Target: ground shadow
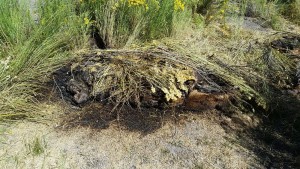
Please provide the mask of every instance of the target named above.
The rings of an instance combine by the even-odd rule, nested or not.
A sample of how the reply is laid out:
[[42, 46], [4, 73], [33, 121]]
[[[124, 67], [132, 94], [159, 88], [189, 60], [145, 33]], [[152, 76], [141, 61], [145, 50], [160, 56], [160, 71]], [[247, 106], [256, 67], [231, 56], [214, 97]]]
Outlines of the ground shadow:
[[[297, 162], [296, 158], [299, 157], [300, 147], [300, 126], [299, 128], [300, 120], [300, 101], [295, 97], [291, 96], [287, 94], [277, 94], [283, 92], [277, 91], [273, 98], [272, 105], [271, 109], [267, 112], [258, 112], [259, 116], [262, 121], [259, 126], [240, 131], [235, 131], [228, 125], [223, 125], [224, 129], [228, 132], [234, 132], [238, 137], [239, 142], [236, 144], [238, 144], [254, 153], [258, 158], [257, 160], [267, 168], [295, 168], [299, 167], [299, 161]], [[227, 138], [233, 142], [236, 142], [230, 138]]]
[[[224, 117], [228, 117], [233, 119], [234, 112], [229, 112], [228, 110], [216, 109], [212, 111], [216, 112], [213, 116], [219, 116], [218, 121], [226, 131], [234, 134], [237, 138], [233, 139], [229, 137], [227, 139], [234, 145], [238, 145], [247, 149], [257, 157], [257, 161], [267, 168], [296, 168], [297, 164], [296, 165], [295, 157], [299, 155], [300, 149], [299, 125], [299, 118], [300, 102], [296, 97], [292, 97], [289, 95], [279, 95], [277, 94], [272, 103], [273, 107], [269, 112], [258, 112], [257, 114], [262, 121], [257, 127], [251, 127], [242, 119], [238, 120], [234, 120], [234, 124], [228, 124]], [[97, 132], [107, 128], [112, 125], [117, 125], [120, 129], [139, 133], [143, 136], [150, 134], [158, 130], [167, 122], [172, 122], [175, 126], [179, 121], [183, 121], [179, 117], [183, 111], [194, 114], [198, 114], [207, 111], [195, 111], [187, 110], [181, 107], [171, 107], [163, 109], [155, 108], [143, 108], [139, 109], [128, 106], [124, 106], [123, 109], [111, 111], [114, 107], [110, 105], [92, 102], [81, 108], [77, 107], [70, 108], [63, 119], [64, 119], [61, 124], [64, 129], [68, 129], [80, 127], [90, 128]], [[257, 168], [257, 164], [253, 163], [253, 168]], [[65, 104], [70, 105], [67, 101]], [[281, 93], [277, 91], [276, 93]]]
[[68, 109], [72, 112], [67, 113], [63, 119], [62, 124], [65, 128], [85, 127], [100, 131], [100, 130], [108, 128], [111, 125], [116, 125], [122, 129], [132, 132], [140, 132], [143, 136], [154, 132], [158, 129], [162, 127], [165, 122], [169, 121], [176, 122], [176, 117], [178, 114], [178, 112], [172, 108], [163, 110], [155, 108], [146, 108], [136, 109], [126, 106], [121, 109], [113, 111], [112, 110], [114, 107], [110, 105], [104, 105], [97, 103], [91, 103], [82, 108], [77, 109]]

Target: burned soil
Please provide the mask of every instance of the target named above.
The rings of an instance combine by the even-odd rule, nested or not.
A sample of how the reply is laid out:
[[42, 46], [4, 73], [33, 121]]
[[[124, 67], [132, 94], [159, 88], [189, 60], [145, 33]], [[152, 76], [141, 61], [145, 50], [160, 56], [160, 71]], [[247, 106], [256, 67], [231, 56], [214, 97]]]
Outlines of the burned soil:
[[[155, 132], [168, 121], [175, 121], [178, 125], [188, 119], [181, 111], [187, 111], [196, 114], [207, 111], [217, 111], [214, 116], [228, 133], [239, 133], [240, 145], [254, 152], [260, 157], [262, 164], [269, 167], [283, 167], [292, 168], [297, 165], [295, 160], [299, 151], [299, 112], [300, 108], [299, 97], [299, 70], [299, 36], [288, 34], [265, 44], [266, 51], [263, 57], [269, 68], [269, 105], [268, 109], [261, 108], [254, 99], [250, 99], [239, 105], [234, 95], [239, 93], [239, 88], [217, 75], [208, 73], [204, 68], [199, 68], [193, 62], [187, 63], [173, 51], [162, 48], [138, 50], [108, 50], [104, 51], [96, 50], [83, 54], [79, 57], [54, 73], [54, 83], [57, 88], [58, 95], [70, 104], [80, 107], [80, 113], [69, 116], [63, 123], [66, 128], [81, 126], [96, 129], [105, 129], [116, 122], [118, 126], [126, 130], [147, 134]], [[283, 68], [275, 66], [279, 64], [276, 54], [283, 54], [290, 64], [290, 69], [284, 72], [290, 76], [287, 80], [279, 76]], [[242, 106], [244, 111], [249, 113], [240, 114], [236, 112], [238, 106]], [[258, 142], [263, 146], [258, 147], [254, 145]], [[251, 112], [254, 107], [257, 113]], [[267, 150], [270, 145], [272, 151]], [[276, 159], [276, 163], [270, 159]]]

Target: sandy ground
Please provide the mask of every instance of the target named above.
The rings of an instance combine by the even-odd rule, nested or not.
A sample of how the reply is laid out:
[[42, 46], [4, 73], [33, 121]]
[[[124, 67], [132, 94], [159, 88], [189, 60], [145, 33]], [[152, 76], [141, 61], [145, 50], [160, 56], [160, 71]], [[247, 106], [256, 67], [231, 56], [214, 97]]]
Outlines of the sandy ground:
[[[226, 133], [218, 122], [210, 118], [204, 118], [210, 114], [203, 115], [189, 114], [183, 123], [177, 123], [167, 122], [155, 131], [145, 134], [141, 132], [122, 129], [113, 121], [107, 129], [98, 129], [79, 126], [66, 129], [63, 128], [58, 120], [47, 121], [47, 123], [38, 122], [20, 121], [13, 123], [2, 123], [0, 126], [0, 165], [2, 169], [23, 168], [27, 169], [38, 168], [68, 168], [73, 169], [77, 168], [86, 169], [118, 168], [131, 169], [158, 168], [193, 168], [197, 169], [204, 168], [264, 168], [257, 161], [256, 155], [247, 149], [234, 143], [235, 135]], [[49, 106], [47, 111], [51, 110], [55, 114], [59, 109]]]

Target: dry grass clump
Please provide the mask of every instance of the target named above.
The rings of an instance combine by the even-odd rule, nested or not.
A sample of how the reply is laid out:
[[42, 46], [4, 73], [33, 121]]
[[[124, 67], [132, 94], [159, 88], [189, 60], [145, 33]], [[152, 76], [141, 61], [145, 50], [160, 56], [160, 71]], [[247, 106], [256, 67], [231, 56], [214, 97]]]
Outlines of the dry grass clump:
[[[172, 103], [184, 98], [186, 94], [188, 94], [190, 87], [197, 81], [192, 64], [188, 65], [189, 61], [184, 61], [184, 57], [175, 54], [169, 51], [155, 49], [157, 50], [121, 51], [102, 51], [84, 56], [84, 60], [72, 65], [72, 70], [81, 70], [81, 72], [88, 72], [91, 76], [93, 80], [90, 81], [92, 88], [90, 92], [92, 97], [103, 97], [107, 96], [107, 100], [117, 106], [127, 104], [134, 105], [138, 107], [142, 106], [160, 106], [167, 102]], [[80, 74], [77, 79], [81, 78], [85, 78], [84, 75]]]
[[266, 32], [253, 30], [246, 30], [236, 24], [238, 23], [228, 23], [229, 31], [225, 33], [217, 26], [209, 26], [204, 29], [202, 33], [197, 33], [188, 34], [177, 41], [166, 39], [164, 42], [173, 49], [182, 54], [187, 55], [200, 67], [206, 69], [206, 72], [213, 74], [235, 89], [238, 89], [242, 95], [236, 94], [237, 101], [256, 102], [258, 106], [264, 109], [268, 109], [269, 104], [273, 98], [272, 97], [271, 84], [273, 86], [288, 87], [287, 84], [291, 84], [291, 77], [295, 71], [295, 65], [291, 59], [287, 55], [275, 50], [271, 47], [271, 42], [279, 39], [284, 36], [291, 36], [287, 34], [278, 33], [270, 31]]

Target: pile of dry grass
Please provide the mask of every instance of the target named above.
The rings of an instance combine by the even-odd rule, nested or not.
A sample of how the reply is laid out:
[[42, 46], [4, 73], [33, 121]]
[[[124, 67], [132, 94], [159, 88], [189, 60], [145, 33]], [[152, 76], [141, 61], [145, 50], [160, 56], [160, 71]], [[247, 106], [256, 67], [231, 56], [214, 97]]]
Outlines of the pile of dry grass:
[[[56, 72], [55, 79], [61, 85], [60, 90], [76, 104], [81, 104], [93, 100], [112, 103], [117, 107], [128, 105], [136, 107], [162, 107], [166, 105], [182, 104], [184, 99], [192, 89], [198, 80], [196, 73], [200, 78], [202, 73], [197, 73], [196, 65], [183, 56], [181, 56], [167, 49], [159, 48], [155, 49], [123, 50], [111, 50], [103, 51], [99, 50], [86, 52], [80, 54], [80, 59], [72, 63], [68, 68], [69, 73], [61, 73]], [[63, 82], [59, 79], [68, 79]]]

